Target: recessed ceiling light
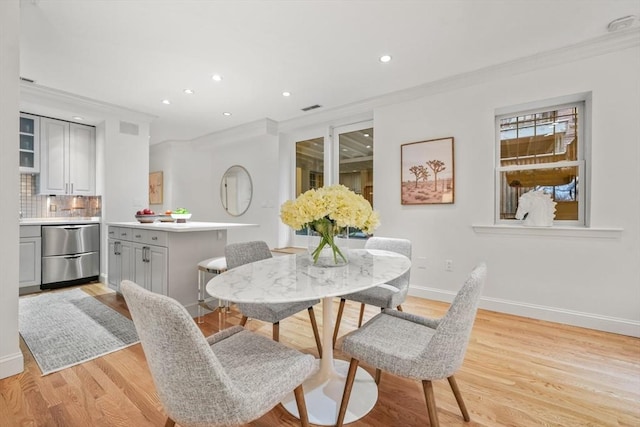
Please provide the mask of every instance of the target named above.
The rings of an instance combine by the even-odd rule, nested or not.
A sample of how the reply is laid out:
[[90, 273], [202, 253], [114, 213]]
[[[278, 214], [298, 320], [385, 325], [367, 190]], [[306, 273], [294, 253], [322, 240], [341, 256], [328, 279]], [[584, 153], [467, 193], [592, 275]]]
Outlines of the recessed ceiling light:
[[230, 116], [233, 114], [230, 112], [223, 112], [223, 114], [222, 112], [223, 116]]
[[218, 74], [214, 74], [213, 76], [212, 74], [212, 80], [217, 81], [215, 82], [219, 82], [223, 80], [223, 77], [222, 76]]
[[363, 135], [364, 137], [368, 137], [371, 136], [367, 133], [364, 133]]
[[384, 55], [379, 58], [380, 62], [387, 63], [391, 61], [392, 57], [389, 55]]
[[72, 116], [72, 119], [79, 121], [85, 120], [82, 118], [84, 117], [79, 116]]
[[343, 148], [342, 151], [344, 152], [349, 151], [345, 148]]
[[184, 93], [187, 94], [193, 94], [195, 93], [194, 90], [190, 89], [184, 89]]
[[283, 91], [285, 92], [282, 92], [282, 96], [287, 97], [291, 96], [291, 93], [287, 91]]
[[369, 149], [371, 148], [371, 145], [367, 145], [366, 148]]
[[171, 103], [170, 100], [166, 99], [164, 99], [163, 98], [162, 103], [168, 105]]

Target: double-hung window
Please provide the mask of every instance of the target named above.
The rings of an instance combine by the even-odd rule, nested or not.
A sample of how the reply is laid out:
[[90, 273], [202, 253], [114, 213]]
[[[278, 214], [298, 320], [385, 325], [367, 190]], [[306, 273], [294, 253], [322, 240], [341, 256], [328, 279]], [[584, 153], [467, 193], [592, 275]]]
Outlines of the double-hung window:
[[532, 190], [541, 190], [550, 195], [556, 203], [555, 223], [570, 225], [585, 225], [585, 147], [584, 140], [585, 102], [577, 102], [496, 116], [497, 149], [496, 174], [496, 223], [507, 223], [514, 220], [520, 195]]

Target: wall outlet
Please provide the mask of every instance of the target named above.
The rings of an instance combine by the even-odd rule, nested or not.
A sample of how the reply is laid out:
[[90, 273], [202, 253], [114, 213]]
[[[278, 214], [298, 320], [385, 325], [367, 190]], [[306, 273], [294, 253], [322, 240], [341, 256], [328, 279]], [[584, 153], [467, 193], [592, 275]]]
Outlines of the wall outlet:
[[450, 272], [454, 271], [453, 270], [453, 260], [449, 259], [445, 260], [445, 271]]

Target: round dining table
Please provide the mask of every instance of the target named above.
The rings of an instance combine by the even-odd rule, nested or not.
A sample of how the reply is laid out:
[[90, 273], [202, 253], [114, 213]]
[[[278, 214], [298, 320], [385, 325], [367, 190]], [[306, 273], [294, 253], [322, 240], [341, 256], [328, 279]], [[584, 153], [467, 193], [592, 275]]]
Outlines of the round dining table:
[[[304, 253], [274, 257], [240, 266], [214, 277], [206, 285], [206, 292], [214, 297], [233, 302], [256, 303], [281, 303], [322, 299], [323, 318], [322, 331], [322, 355], [318, 372], [303, 383], [303, 388], [310, 422], [319, 425], [335, 425], [342, 397], [348, 365], [348, 361], [333, 359], [333, 298], [387, 283], [405, 273], [411, 266], [410, 258], [391, 251], [360, 249], [350, 249], [348, 253], [348, 264], [337, 267], [319, 267], [314, 265], [309, 255]], [[377, 387], [371, 375], [362, 368], [358, 369], [344, 423], [353, 422], [365, 416], [375, 405], [378, 395]], [[294, 416], [299, 417], [293, 393], [281, 403]]]

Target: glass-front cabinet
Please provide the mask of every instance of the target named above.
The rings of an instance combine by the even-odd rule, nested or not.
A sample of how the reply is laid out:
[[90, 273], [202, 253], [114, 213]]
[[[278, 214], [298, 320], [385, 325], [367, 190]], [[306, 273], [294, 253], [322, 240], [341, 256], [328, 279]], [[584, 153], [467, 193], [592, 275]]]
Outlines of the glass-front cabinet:
[[26, 114], [20, 114], [19, 141], [19, 164], [21, 173], [38, 173], [40, 168], [39, 159], [39, 151], [40, 147], [39, 134], [39, 117]]

